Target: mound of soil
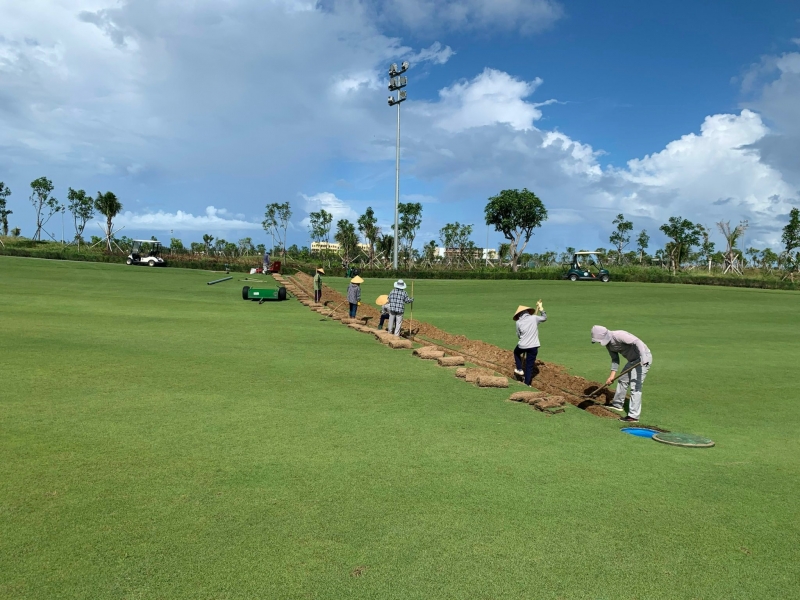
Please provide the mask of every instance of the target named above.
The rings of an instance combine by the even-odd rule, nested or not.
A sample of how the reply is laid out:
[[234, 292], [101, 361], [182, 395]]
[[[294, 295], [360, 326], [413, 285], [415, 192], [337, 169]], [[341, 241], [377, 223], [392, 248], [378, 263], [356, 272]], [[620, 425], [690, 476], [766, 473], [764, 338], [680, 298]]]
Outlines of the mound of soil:
[[[452, 354], [456, 353], [473, 364], [483, 367], [510, 378], [514, 377], [514, 363], [513, 352], [479, 340], [472, 340], [464, 336], [449, 333], [434, 326], [417, 320], [406, 319], [403, 323], [405, 336], [418, 342], [427, 344], [441, 351]], [[593, 400], [587, 400], [583, 396], [597, 390], [599, 384], [578, 376], [570, 375], [562, 366], [537, 360], [534, 370], [533, 386], [537, 389], [553, 395], [560, 394], [570, 403], [597, 416], [608, 418], [619, 418], [616, 414], [604, 408], [604, 404], [609, 404], [613, 395], [610, 391], [604, 390]], [[308, 295], [312, 289], [312, 278], [308, 275], [299, 272], [289, 279]], [[346, 299], [343, 295], [327, 286], [323, 286], [323, 296], [330, 302], [346, 305]], [[373, 318], [376, 323], [380, 316], [377, 308], [365, 303], [358, 310], [362, 316]]]

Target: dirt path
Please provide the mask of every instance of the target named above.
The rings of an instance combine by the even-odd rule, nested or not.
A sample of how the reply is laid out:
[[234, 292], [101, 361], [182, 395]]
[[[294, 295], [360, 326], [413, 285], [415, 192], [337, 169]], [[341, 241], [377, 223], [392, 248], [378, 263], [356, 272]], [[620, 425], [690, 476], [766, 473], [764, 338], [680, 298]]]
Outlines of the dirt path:
[[[514, 361], [513, 352], [479, 340], [473, 340], [464, 336], [451, 334], [432, 325], [420, 321], [407, 319], [403, 323], [405, 329], [402, 334], [418, 343], [435, 346], [449, 354], [463, 355], [468, 362], [491, 369], [514, 380]], [[555, 395], [562, 395], [572, 404], [597, 416], [608, 418], [618, 418], [618, 415], [605, 408], [602, 404], [610, 404], [613, 394], [605, 389], [597, 395], [597, 401], [585, 400], [581, 396], [594, 392], [600, 384], [569, 374], [562, 366], [537, 360], [534, 375], [533, 385], [536, 389]], [[344, 295], [323, 284], [323, 303], [332, 309], [336, 307], [336, 313], [347, 316], [349, 307]], [[359, 318], [372, 327], [377, 327], [380, 315], [380, 311], [369, 303], [363, 303], [359, 308]], [[313, 298], [313, 282], [310, 276], [301, 272], [287, 278]]]

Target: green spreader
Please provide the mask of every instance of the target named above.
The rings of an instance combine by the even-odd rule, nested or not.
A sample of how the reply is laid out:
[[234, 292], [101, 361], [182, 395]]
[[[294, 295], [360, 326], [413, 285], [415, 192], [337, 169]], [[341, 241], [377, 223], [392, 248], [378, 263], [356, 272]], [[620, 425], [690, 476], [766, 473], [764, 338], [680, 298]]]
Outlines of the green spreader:
[[252, 300], [265, 301], [270, 300], [281, 301], [286, 300], [287, 294], [285, 287], [273, 288], [253, 288], [245, 285], [242, 289], [242, 298], [245, 300]]

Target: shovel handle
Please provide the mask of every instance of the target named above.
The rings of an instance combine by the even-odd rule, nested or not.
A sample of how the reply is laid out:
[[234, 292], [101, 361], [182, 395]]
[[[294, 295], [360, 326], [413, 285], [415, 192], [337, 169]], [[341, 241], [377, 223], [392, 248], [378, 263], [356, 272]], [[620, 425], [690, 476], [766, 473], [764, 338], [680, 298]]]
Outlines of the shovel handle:
[[[630, 372], [642, 364], [640, 361], [630, 367], [619, 374], [613, 379], [611, 383], [613, 383], [626, 374]], [[592, 398], [597, 394], [603, 389], [607, 388], [609, 384], [605, 384], [596, 390], [587, 397]]]

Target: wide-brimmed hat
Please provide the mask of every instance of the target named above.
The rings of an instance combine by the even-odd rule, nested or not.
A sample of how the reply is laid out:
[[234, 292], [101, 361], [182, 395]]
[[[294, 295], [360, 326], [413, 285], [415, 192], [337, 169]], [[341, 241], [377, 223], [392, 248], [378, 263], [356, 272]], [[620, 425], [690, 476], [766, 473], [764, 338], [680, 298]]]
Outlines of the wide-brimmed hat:
[[375, 301], [376, 305], [381, 306], [385, 305], [388, 301], [388, 295], [380, 295]]
[[356, 276], [351, 279], [351, 283], [356, 284], [360, 284], [364, 282], [364, 281], [360, 276]]
[[316, 269], [316, 271], [322, 274], [325, 274], [324, 269], [321, 267], [320, 267]]
[[520, 304], [516, 310], [513, 316], [513, 320], [517, 320], [521, 314], [521, 313], [525, 312], [529, 312], [534, 310], [533, 308], [521, 305]]
[[592, 343], [599, 343], [605, 346], [609, 344], [612, 338], [611, 334], [607, 328], [599, 325], [594, 325], [591, 330], [591, 337]]
[[394, 285], [394, 288], [403, 290], [406, 289], [407, 285], [401, 278], [400, 280], [396, 281]]

